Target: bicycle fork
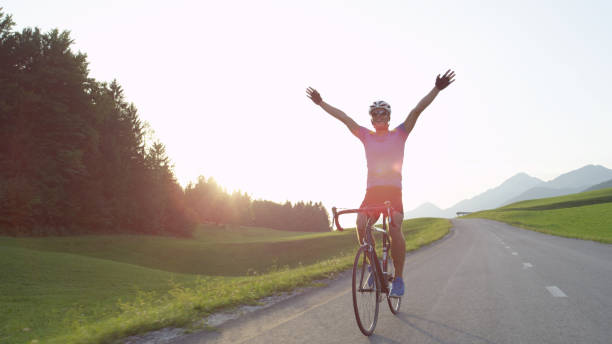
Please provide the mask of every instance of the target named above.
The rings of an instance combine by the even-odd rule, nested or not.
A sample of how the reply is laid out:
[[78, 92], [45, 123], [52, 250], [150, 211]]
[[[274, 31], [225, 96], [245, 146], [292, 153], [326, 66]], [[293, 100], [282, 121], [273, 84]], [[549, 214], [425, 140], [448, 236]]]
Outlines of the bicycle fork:
[[[389, 294], [387, 276], [388, 274], [384, 272], [382, 265], [376, 254], [372, 245], [369, 245], [368, 249], [370, 256], [374, 261], [369, 263], [372, 267], [372, 271], [375, 275], [378, 280], [379, 284], [381, 287], [381, 292], [377, 301], [380, 302], [382, 301], [382, 295]], [[388, 248], [383, 247], [383, 262], [386, 258], [388, 253]]]

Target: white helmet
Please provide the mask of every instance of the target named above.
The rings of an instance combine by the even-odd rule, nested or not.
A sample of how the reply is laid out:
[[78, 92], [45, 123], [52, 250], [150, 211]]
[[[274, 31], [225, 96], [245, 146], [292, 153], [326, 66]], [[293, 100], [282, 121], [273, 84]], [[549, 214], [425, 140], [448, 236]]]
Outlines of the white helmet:
[[386, 102], [381, 100], [379, 101], [375, 101], [371, 106], [370, 104], [369, 114], [372, 115], [372, 111], [380, 108], [384, 109], [388, 111], [389, 115], [391, 114], [391, 109], [390, 105]]

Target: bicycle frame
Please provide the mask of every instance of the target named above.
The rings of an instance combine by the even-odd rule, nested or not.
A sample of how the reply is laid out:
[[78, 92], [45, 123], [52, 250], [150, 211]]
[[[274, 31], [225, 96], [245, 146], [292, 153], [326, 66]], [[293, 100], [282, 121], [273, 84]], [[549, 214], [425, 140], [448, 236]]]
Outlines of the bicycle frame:
[[[332, 207], [332, 211], [337, 229], [340, 231], [344, 231], [339, 222], [339, 216], [343, 214], [354, 213], [363, 213], [382, 212], [383, 218], [382, 229], [375, 227], [373, 223], [370, 223], [371, 218], [369, 218], [365, 229], [362, 247], [367, 247], [368, 252], [370, 252], [374, 261], [369, 264], [375, 266], [374, 270], [382, 288], [382, 293], [389, 293], [388, 285], [385, 281], [384, 271], [387, 271], [387, 266], [382, 266], [387, 264], [390, 246], [389, 234], [388, 232], [387, 219], [390, 227], [392, 223], [392, 216], [393, 209], [389, 201], [385, 201], [384, 206], [372, 207], [367, 207], [356, 209], [349, 209], [338, 211], [336, 207]], [[374, 244], [374, 240], [372, 234], [372, 230], [382, 233], [383, 240], [382, 257], [383, 265], [381, 265], [376, 252]]]
[[[353, 307], [357, 324], [360, 330], [364, 335], [369, 336], [373, 333], [378, 319], [379, 305], [382, 301], [383, 295], [385, 295], [390, 309], [393, 314], [398, 314], [401, 303], [401, 297], [390, 296], [390, 285], [393, 280], [395, 269], [387, 265], [394, 263], [389, 251], [391, 246], [389, 229], [394, 224], [392, 216], [393, 210], [388, 200], [383, 206], [344, 210], [338, 211], [334, 206], [332, 210], [335, 224], [339, 232], [343, 230], [338, 219], [340, 215], [350, 213], [376, 213], [376, 218], [381, 211], [383, 216], [382, 228], [375, 227], [371, 217], [369, 215], [365, 227], [361, 244], [356, 254], [352, 271], [352, 288]], [[379, 260], [374, 243], [373, 232], [380, 232], [382, 236], [382, 260]]]

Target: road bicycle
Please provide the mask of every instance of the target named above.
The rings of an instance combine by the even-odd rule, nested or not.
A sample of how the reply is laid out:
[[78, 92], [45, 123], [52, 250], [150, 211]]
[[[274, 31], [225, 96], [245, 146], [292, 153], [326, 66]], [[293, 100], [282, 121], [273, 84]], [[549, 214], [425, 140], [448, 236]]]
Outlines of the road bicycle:
[[[374, 226], [377, 217], [368, 216], [363, 243], [358, 249], [354, 262], [352, 274], [352, 291], [353, 305], [357, 324], [360, 330], [364, 335], [369, 336], [373, 333], [376, 326], [379, 310], [379, 305], [385, 296], [392, 314], [398, 314], [401, 303], [401, 297], [393, 297], [389, 295], [395, 272], [393, 261], [389, 251], [391, 245], [388, 231], [387, 220], [390, 228], [392, 221], [391, 215], [393, 210], [389, 201], [380, 206], [366, 207], [358, 209], [351, 209], [339, 210], [335, 207], [332, 208], [335, 225], [339, 231], [343, 231], [338, 219], [340, 215], [351, 213], [363, 213], [370, 214], [383, 212], [382, 229]], [[382, 233], [382, 259], [379, 260], [374, 244], [373, 232]]]

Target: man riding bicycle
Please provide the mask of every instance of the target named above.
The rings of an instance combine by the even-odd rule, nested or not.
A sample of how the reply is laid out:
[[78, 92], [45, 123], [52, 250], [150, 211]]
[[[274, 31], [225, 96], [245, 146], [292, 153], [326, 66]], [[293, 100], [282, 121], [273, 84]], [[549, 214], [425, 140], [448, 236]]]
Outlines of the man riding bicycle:
[[[405, 143], [419, 116], [432, 102], [440, 91], [444, 89], [454, 81], [455, 72], [448, 69], [443, 76], [437, 75], [434, 88], [421, 100], [402, 123], [393, 130], [389, 130], [389, 125], [391, 110], [390, 105], [384, 101], [375, 101], [370, 107], [369, 112], [375, 132], [358, 125], [355, 121], [342, 111], [326, 103], [315, 89], [309, 87], [306, 92], [308, 97], [328, 113], [345, 124], [351, 132], [361, 140], [365, 149], [368, 171], [366, 194], [360, 207], [378, 206], [386, 201], [390, 201], [394, 211], [392, 215], [390, 230], [391, 242], [391, 254], [394, 264], [396, 276], [392, 283], [390, 295], [399, 297], [404, 294], [403, 270], [405, 254], [405, 239], [401, 230], [403, 215], [401, 172], [403, 161]], [[365, 229], [368, 223], [374, 223], [378, 218], [380, 214], [369, 214], [359, 213], [357, 220], [357, 232], [359, 243], [363, 244]]]

